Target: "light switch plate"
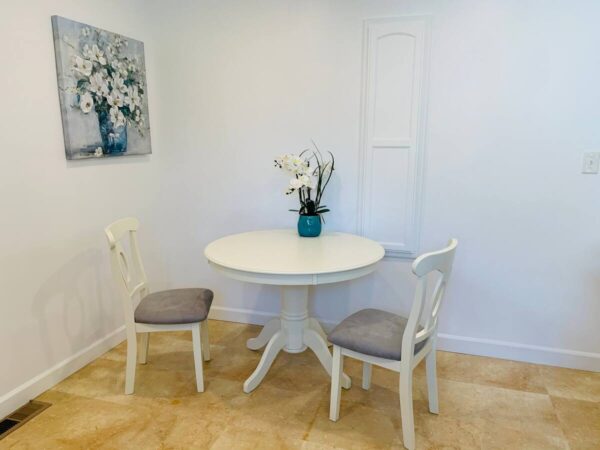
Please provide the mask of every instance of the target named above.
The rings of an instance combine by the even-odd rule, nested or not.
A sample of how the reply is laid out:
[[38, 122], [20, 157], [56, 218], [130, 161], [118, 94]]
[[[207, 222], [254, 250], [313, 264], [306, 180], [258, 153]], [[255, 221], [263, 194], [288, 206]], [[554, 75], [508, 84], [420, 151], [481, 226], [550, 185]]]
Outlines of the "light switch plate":
[[585, 152], [583, 156], [583, 161], [582, 174], [598, 174], [600, 167], [600, 152]]

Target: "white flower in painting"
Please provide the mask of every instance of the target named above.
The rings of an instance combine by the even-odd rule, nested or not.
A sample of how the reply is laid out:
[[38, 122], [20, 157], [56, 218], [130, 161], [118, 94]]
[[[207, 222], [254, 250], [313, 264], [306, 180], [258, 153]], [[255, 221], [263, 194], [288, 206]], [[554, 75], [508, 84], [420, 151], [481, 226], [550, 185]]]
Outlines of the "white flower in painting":
[[106, 98], [108, 97], [110, 93], [108, 83], [106, 82], [100, 86], [99, 94]]
[[129, 72], [133, 72], [132, 73], [136, 72], [137, 69], [134, 63], [132, 62], [130, 62], [128, 66], [128, 68]]
[[117, 118], [114, 124], [116, 125], [114, 126], [118, 128], [125, 125], [125, 121], [126, 121], [125, 117], [121, 111], [118, 112]]
[[119, 67], [119, 71], [122, 76], [127, 76], [128, 72], [127, 70], [127, 66], [124, 62], [120, 62], [118, 66]]
[[91, 31], [92, 30], [88, 27], [83, 27], [85, 28], [82, 28], [81, 32], [84, 37], [88, 37], [90, 35]]
[[86, 77], [90, 76], [92, 72], [93, 66], [92, 62], [82, 58], [76, 55], [73, 58], [73, 69]]
[[103, 156], [103, 152], [102, 147], [98, 147], [95, 149], [94, 156], [97, 157], [101, 157]]
[[124, 94], [128, 92], [129, 88], [126, 85], [123, 78], [118, 74], [114, 74], [113, 77], [111, 84], [112, 84], [114, 90], [116, 90]]
[[92, 47], [91, 52], [92, 57], [90, 58], [95, 61], [96, 61], [102, 65], [106, 65], [106, 60], [104, 56], [104, 52], [101, 50], [99, 48], [95, 43]]
[[110, 117], [112, 123], [116, 122], [119, 111], [120, 110], [116, 107], [112, 107], [109, 112], [110, 113]]
[[141, 97], [139, 94], [138, 87], [134, 85], [129, 88], [129, 95], [131, 98], [131, 102], [134, 106], [139, 107], [141, 107]]
[[94, 106], [94, 102], [92, 97], [91, 94], [86, 92], [86, 93], [81, 96], [80, 99], [80, 108], [82, 112], [86, 114], [90, 112]]
[[91, 59], [93, 55], [93, 54], [88, 44], [85, 44], [82, 49], [82, 52], [83, 56], [89, 59]]
[[90, 78], [89, 83], [90, 81], [89, 87], [90, 91], [94, 92], [95, 93], [101, 93], [106, 82], [104, 78], [101, 73], [95, 72]]
[[105, 98], [107, 99], [107, 103], [112, 107], [122, 107], [124, 104], [123, 100], [123, 96], [118, 90], [114, 90]]
[[112, 107], [110, 110], [110, 119], [112, 123], [113, 123], [115, 127], [120, 127], [124, 125], [125, 125], [125, 117], [121, 111], [116, 107]]
[[92, 62], [88, 61], [89, 60], [84, 60], [83, 63], [83, 69], [82, 74], [84, 74], [86, 76], [90, 76], [92, 72], [93, 66]]

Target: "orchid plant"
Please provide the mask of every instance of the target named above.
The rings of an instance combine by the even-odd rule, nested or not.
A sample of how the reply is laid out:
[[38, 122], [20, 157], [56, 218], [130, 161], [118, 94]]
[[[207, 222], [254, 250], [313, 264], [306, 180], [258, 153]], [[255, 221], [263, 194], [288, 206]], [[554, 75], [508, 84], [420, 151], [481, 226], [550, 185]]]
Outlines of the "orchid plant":
[[314, 216], [318, 216], [322, 218], [322, 214], [330, 211], [327, 206], [321, 204], [323, 195], [326, 188], [330, 181], [332, 174], [335, 169], [335, 160], [333, 154], [329, 152], [330, 157], [327, 161], [315, 145], [315, 152], [307, 149], [298, 154], [285, 154], [275, 159], [275, 167], [283, 170], [292, 175], [288, 186], [285, 192], [286, 195], [291, 195], [296, 192], [298, 193], [300, 205], [300, 209], [291, 209], [290, 211], [298, 212], [301, 215]]

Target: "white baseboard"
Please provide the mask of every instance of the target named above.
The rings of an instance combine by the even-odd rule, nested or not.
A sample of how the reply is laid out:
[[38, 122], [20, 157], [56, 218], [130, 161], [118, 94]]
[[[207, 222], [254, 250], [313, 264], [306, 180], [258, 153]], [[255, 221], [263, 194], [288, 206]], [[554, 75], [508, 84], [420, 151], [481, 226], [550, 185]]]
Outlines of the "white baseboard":
[[600, 372], [600, 353], [596, 353], [525, 344], [481, 338], [476, 338], [439, 333], [438, 338], [438, 349], [446, 351], [499, 358], [525, 362]]
[[[594, 353], [525, 344], [481, 338], [476, 338], [439, 333], [438, 338], [438, 349], [451, 352], [490, 357], [540, 364], [600, 372], [600, 353]], [[277, 313], [244, 309], [213, 306], [211, 309], [210, 318], [219, 320], [262, 325], [271, 318], [277, 317]], [[333, 322], [319, 319], [325, 330], [329, 331], [337, 324]]]
[[121, 342], [125, 339], [125, 325], [114, 331], [71, 356], [0, 397], [0, 418], [3, 418], [29, 401], [54, 386], [67, 377], [83, 367], [109, 350]]

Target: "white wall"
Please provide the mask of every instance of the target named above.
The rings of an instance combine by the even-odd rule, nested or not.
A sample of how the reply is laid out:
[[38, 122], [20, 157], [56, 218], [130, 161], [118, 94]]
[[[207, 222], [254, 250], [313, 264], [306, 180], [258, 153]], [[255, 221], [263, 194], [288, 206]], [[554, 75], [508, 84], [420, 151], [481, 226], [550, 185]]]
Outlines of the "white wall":
[[159, 283], [167, 278], [160, 260], [160, 234], [156, 224], [157, 209], [164, 181], [160, 146], [155, 142], [153, 156], [93, 161], [65, 161], [57, 86], [50, 16], [56, 14], [118, 32], [146, 41], [151, 125], [154, 125], [155, 59], [149, 26], [141, 15], [143, 1], [131, 2], [107, 1], [82, 2], [65, 0], [49, 2], [41, 1], [3, 2], [0, 8], [0, 85], [2, 89], [2, 106], [0, 110], [0, 299], [0, 341], [2, 345], [0, 368], [0, 418], [34, 395], [36, 391], [84, 363], [89, 356], [122, 339], [120, 333], [112, 334], [123, 325], [121, 305], [114, 297], [103, 227], [122, 215], [138, 215], [145, 226], [141, 232], [149, 268]]
[[[600, 177], [580, 175], [582, 151], [600, 148], [600, 84], [600, 61], [596, 56], [600, 30], [595, 22], [600, 9], [598, 2], [481, 1], [181, 1], [169, 9], [156, 0], [151, 10], [157, 35], [157, 82], [163, 89], [155, 109], [160, 111], [161, 135], [157, 141], [165, 150], [170, 199], [164, 229], [179, 227], [180, 234], [170, 236], [168, 262], [176, 285], [207, 284], [216, 290], [215, 316], [259, 321], [278, 310], [278, 289], [239, 283], [209, 271], [201, 251], [210, 240], [230, 233], [269, 227], [294, 226], [295, 217], [286, 210], [295, 203], [281, 194], [286, 179], [270, 166], [274, 154], [302, 149], [312, 139], [338, 156], [338, 173], [326, 198], [333, 211], [327, 216], [327, 229], [355, 231], [357, 210], [358, 134], [362, 22], [366, 18], [413, 14], [433, 14], [433, 26], [422, 243], [423, 250], [439, 247], [452, 235], [461, 239], [454, 275], [441, 322], [444, 348], [600, 370], [599, 210]], [[332, 323], [367, 305], [407, 313], [413, 292], [406, 261], [386, 260], [375, 275], [352, 283], [319, 287], [315, 294], [315, 313]]]
[[[337, 155], [338, 172], [327, 195], [327, 229], [355, 232], [357, 223], [358, 134], [362, 22], [365, 18], [413, 14], [433, 14], [433, 25], [422, 249], [433, 249], [455, 235], [461, 242], [441, 324], [444, 348], [599, 369], [600, 259], [598, 198], [600, 177], [579, 175], [582, 151], [600, 147], [600, 61], [596, 56], [600, 31], [596, 24], [600, 3], [581, 1], [336, 1], [314, 0], [134, 2], [56, 0], [52, 1], [3, 2], [0, 17], [0, 86], [4, 87], [0, 112], [0, 278], [1, 294], [0, 338], [5, 348], [0, 369], [0, 417], [10, 407], [120, 338], [121, 310], [112, 288], [102, 227], [119, 216], [134, 215], [141, 219], [144, 256], [154, 287], [206, 285], [217, 291], [214, 316], [259, 321], [279, 310], [277, 288], [240, 284], [210, 271], [201, 252], [208, 242], [226, 234], [260, 228], [294, 226], [294, 200], [281, 195], [286, 179], [270, 165], [274, 155], [303, 148], [311, 138]], [[65, 162], [57, 94], [50, 17], [54, 13], [132, 36], [145, 42], [154, 155], [118, 160]], [[316, 288], [315, 313], [330, 324], [367, 305], [407, 313], [413, 292], [408, 261], [386, 260], [375, 275], [353, 282]]]

